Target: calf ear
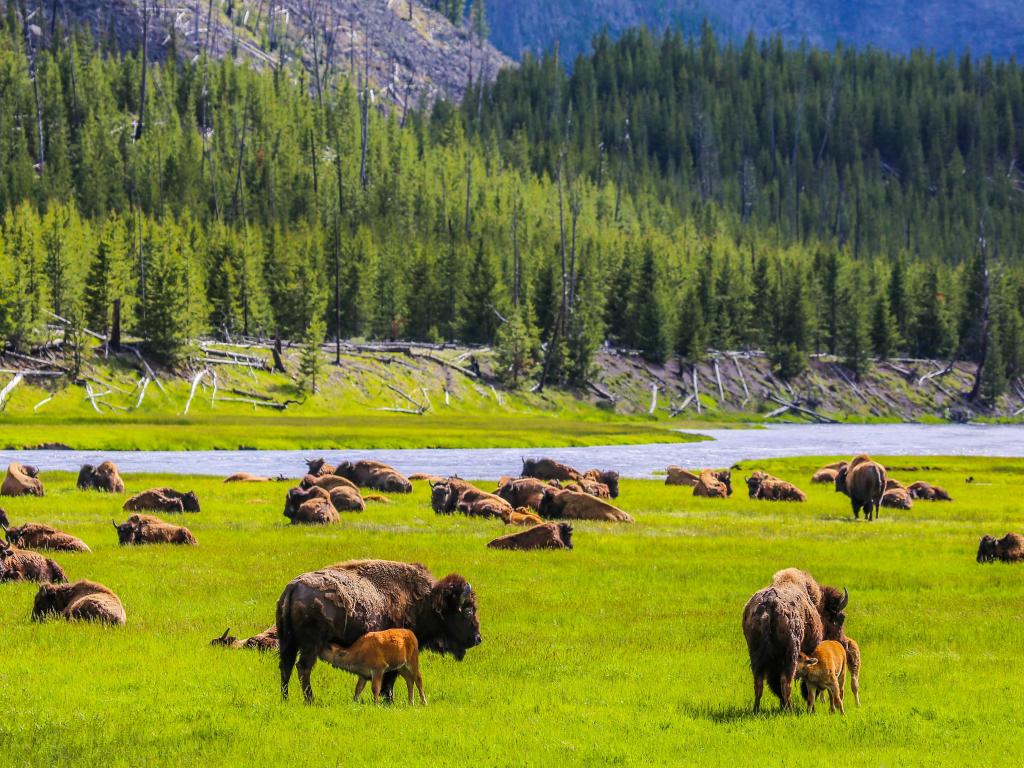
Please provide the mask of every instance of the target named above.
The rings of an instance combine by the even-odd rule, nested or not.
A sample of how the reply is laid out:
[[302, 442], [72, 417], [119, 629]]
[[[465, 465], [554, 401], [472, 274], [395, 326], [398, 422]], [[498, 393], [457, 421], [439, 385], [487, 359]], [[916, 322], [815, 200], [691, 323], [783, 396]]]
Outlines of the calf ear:
[[809, 657], [804, 662], [806, 666], [813, 666], [818, 664], [819, 660], [814, 657]]

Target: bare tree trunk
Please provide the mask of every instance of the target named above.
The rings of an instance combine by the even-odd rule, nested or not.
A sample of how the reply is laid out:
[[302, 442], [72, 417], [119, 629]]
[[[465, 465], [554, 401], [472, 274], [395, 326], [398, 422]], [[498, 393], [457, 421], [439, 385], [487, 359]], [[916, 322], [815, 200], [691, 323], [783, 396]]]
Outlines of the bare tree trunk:
[[143, 0], [142, 17], [142, 51], [139, 105], [139, 116], [134, 137], [134, 141], [139, 141], [143, 134], [146, 100], [148, 61], [149, 1]]
[[513, 213], [511, 227], [512, 231], [513, 249], [513, 306], [518, 308], [520, 301], [520, 255], [518, 239], [518, 219], [520, 203], [517, 193], [513, 203]]
[[365, 190], [367, 186], [367, 157], [369, 141], [369, 128], [370, 92], [368, 54], [368, 41], [364, 65], [363, 92], [361, 100], [361, 144], [360, 177], [361, 186]]
[[465, 208], [465, 216], [464, 220], [465, 236], [467, 243], [471, 238], [471, 204], [472, 168], [471, 154], [467, 151], [466, 162], [466, 185]]
[[41, 176], [45, 169], [45, 142], [41, 104], [35, 58], [35, 48], [30, 28], [25, 0], [20, 0], [19, 4], [22, 20], [23, 34], [25, 42], [29, 75], [33, 85], [37, 134], [37, 159], [38, 171]]
[[115, 352], [119, 352], [121, 348], [121, 299], [115, 299], [113, 303], [111, 329], [109, 337], [109, 348]]

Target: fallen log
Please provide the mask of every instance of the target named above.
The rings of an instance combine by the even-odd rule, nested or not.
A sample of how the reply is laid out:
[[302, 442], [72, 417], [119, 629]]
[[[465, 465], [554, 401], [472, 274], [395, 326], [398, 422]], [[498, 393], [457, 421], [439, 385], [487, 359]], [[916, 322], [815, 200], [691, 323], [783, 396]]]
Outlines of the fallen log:
[[38, 403], [33, 407], [33, 411], [37, 413], [38, 409], [50, 401], [54, 398], [53, 393]]
[[255, 407], [257, 406], [268, 407], [279, 410], [285, 410], [289, 404], [297, 401], [286, 401], [285, 403], [273, 402], [268, 402], [241, 398], [219, 397], [216, 402], [235, 402], [253, 405]]
[[190, 393], [183, 411], [183, 415], [187, 415], [189, 411], [191, 404], [200, 381], [211, 372], [209, 368], [204, 368], [196, 374], [192, 381], [191, 386]]
[[702, 414], [702, 409], [699, 396], [696, 366], [695, 364], [691, 369], [692, 373], [693, 395], [698, 415]]
[[833, 424], [840, 423], [835, 420], [818, 413], [810, 409], [800, 406], [795, 403], [786, 401], [769, 392], [768, 392], [764, 398], [786, 408], [784, 409], [792, 410], [810, 416], [823, 423], [829, 423]]
[[0, 410], [3, 410], [10, 392], [14, 390], [24, 379], [24, 374], [18, 373], [0, 392]]
[[0, 373], [15, 375], [22, 375], [28, 377], [57, 377], [65, 375], [65, 371], [56, 371], [32, 369], [22, 369], [0, 368]]
[[144, 376], [141, 382], [141, 390], [139, 396], [135, 405], [135, 409], [139, 408], [144, 398], [149, 384], [152, 380], [148, 376]]
[[399, 395], [418, 409], [421, 414], [426, 411], [428, 407], [423, 405], [416, 401], [407, 394], [397, 387], [389, 383], [385, 382], [385, 386]]

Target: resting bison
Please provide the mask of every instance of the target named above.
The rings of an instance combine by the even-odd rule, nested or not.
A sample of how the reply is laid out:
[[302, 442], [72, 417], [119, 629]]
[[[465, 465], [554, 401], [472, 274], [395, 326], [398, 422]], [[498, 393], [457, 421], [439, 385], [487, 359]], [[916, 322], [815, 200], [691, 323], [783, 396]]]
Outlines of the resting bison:
[[524, 530], [496, 538], [486, 545], [490, 548], [509, 550], [564, 549], [572, 549], [572, 526], [567, 523], [544, 523]]
[[523, 526], [529, 526], [542, 524], [544, 520], [526, 507], [520, 507], [509, 513], [502, 514], [501, 518], [504, 523], [508, 525]]
[[839, 469], [835, 481], [835, 491], [845, 493], [850, 498], [855, 519], [859, 518], [860, 510], [863, 509], [867, 521], [877, 517], [887, 480], [885, 468], [865, 455], [859, 455], [850, 461], [848, 465]]
[[1012, 532], [997, 540], [991, 535], [984, 535], [980, 541], [977, 558], [977, 563], [991, 563], [997, 560], [1009, 563], [1024, 561], [1024, 536]]
[[515, 511], [511, 504], [497, 495], [488, 493], [457, 477], [450, 477], [444, 481], [432, 484], [431, 505], [436, 514], [451, 514], [458, 512], [472, 516], [505, 518]]
[[154, 488], [142, 492], [128, 499], [121, 508], [126, 511], [153, 511], [176, 512], [200, 512], [199, 500], [193, 491], [183, 493], [170, 488]]
[[334, 474], [336, 468], [326, 463], [325, 459], [321, 457], [313, 460], [306, 460], [307, 468], [307, 473], [316, 477]]
[[791, 695], [797, 660], [800, 653], [810, 654], [823, 639], [846, 640], [843, 631], [848, 594], [831, 587], [822, 587], [808, 573], [791, 568], [776, 573], [770, 586], [755, 593], [744, 607], [742, 624], [754, 680], [755, 712], [759, 710], [765, 681], [779, 699], [784, 710], [791, 709]]
[[755, 471], [750, 478], [746, 479], [749, 498], [754, 499], [773, 501], [784, 501], [805, 502], [807, 497], [805, 493], [792, 484], [761, 471]]
[[358, 491], [358, 486], [354, 483], [346, 478], [335, 475], [323, 475], [318, 477], [307, 473], [300, 482], [300, 487], [304, 488], [319, 487], [329, 491], [339, 487], [349, 488]]
[[341, 462], [335, 469], [334, 474], [349, 480], [359, 487], [365, 487], [384, 492], [403, 493], [412, 493], [412, 484], [408, 479], [388, 465], [374, 461], [363, 460], [354, 462]]
[[117, 465], [110, 461], [105, 461], [96, 467], [89, 464], [82, 465], [77, 480], [77, 487], [81, 490], [95, 490], [113, 493], [124, 493], [125, 485], [119, 473]]
[[133, 514], [122, 524], [112, 523], [117, 532], [120, 545], [168, 544], [185, 545], [197, 545], [197, 540], [188, 528], [171, 524], [153, 516]]
[[839, 471], [837, 468], [825, 467], [816, 471], [812, 477], [811, 483], [830, 484], [834, 484]]
[[911, 497], [916, 500], [939, 501], [952, 501], [952, 499], [946, 490], [939, 486], [933, 485], [924, 481], [917, 481], [910, 485], [907, 489]]
[[35, 552], [15, 548], [8, 543], [0, 541], [0, 582], [17, 581], [58, 582], [67, 582], [65, 571], [54, 561]]
[[0, 496], [8, 496], [13, 497], [31, 495], [42, 497], [44, 493], [43, 484], [38, 478], [38, 468], [16, 462], [11, 462], [8, 466], [6, 476], [0, 488]]
[[619, 481], [620, 477], [618, 472], [613, 470], [602, 470], [592, 469], [585, 472], [581, 482], [585, 491], [589, 487], [594, 489], [586, 491], [603, 498], [617, 498], [619, 494]]
[[[460, 661], [467, 651], [481, 642], [475, 595], [469, 583], [461, 575], [451, 574], [437, 581], [423, 565], [379, 560], [362, 560], [342, 563], [298, 576], [286, 586], [278, 602], [276, 614], [280, 646], [281, 693], [287, 699], [289, 681], [297, 660], [298, 675], [306, 701], [313, 701], [310, 673], [318, 657], [331, 641], [348, 647], [366, 632], [406, 627], [414, 632], [421, 648], [442, 654], [450, 653]], [[385, 699], [391, 701], [396, 673], [385, 674], [383, 688]]]
[[248, 472], [236, 472], [224, 479], [224, 483], [241, 482], [261, 482], [284, 481], [288, 480], [283, 476], [279, 476], [275, 478], [264, 476], [255, 475]]
[[538, 510], [546, 490], [552, 487], [560, 487], [551, 485], [554, 481], [544, 481], [529, 477], [527, 478], [511, 479], [507, 478], [502, 482], [497, 490], [496, 495], [502, 498], [515, 508], [526, 507], [534, 510]]
[[277, 650], [278, 646], [277, 625], [270, 627], [258, 634], [243, 640], [229, 635], [230, 628], [226, 629], [224, 633], [211, 641], [211, 645], [221, 645], [234, 648], [254, 649], [263, 652]]
[[98, 621], [109, 624], [122, 625], [126, 623], [125, 609], [116, 594], [103, 585], [88, 580], [81, 580], [71, 584], [44, 584], [40, 586], [35, 598], [32, 614], [33, 621], [43, 620], [50, 615], [56, 615], [69, 620]]
[[725, 498], [732, 495], [731, 472], [727, 470], [715, 471], [706, 469], [701, 472], [697, 484], [693, 486], [693, 493], [694, 497]]
[[665, 482], [666, 485], [674, 485], [688, 487], [693, 487], [699, 482], [699, 475], [676, 465], [670, 465], [667, 469], [667, 474]]
[[565, 489], [560, 490], [552, 488], [546, 491], [538, 512], [543, 519], [570, 519], [627, 522], [631, 523], [635, 521], [630, 515], [606, 501], [581, 492]]
[[23, 549], [45, 549], [57, 551], [68, 551], [91, 552], [90, 548], [80, 539], [46, 525], [35, 523], [26, 523], [17, 527], [9, 527], [9, 521], [4, 511], [0, 508], [0, 526], [5, 532], [7, 541], [16, 547]]
[[881, 507], [907, 510], [911, 509], [913, 504], [912, 498], [908, 490], [898, 481], [892, 478], [887, 479], [885, 489], [881, 501]]
[[530, 477], [541, 480], [549, 481], [553, 480], [564, 482], [568, 481], [579, 482], [585, 475], [574, 468], [551, 459], [523, 459], [521, 477]]

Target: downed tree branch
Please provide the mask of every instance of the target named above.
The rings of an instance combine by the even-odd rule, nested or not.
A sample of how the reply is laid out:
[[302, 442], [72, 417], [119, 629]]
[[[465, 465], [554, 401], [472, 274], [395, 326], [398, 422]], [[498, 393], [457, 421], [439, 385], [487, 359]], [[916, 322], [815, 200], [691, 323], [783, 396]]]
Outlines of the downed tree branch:
[[395, 392], [415, 407], [419, 409], [419, 413], [425, 412], [429, 406], [422, 405], [400, 389], [390, 383], [384, 382], [385, 387]]
[[140, 361], [149, 377], [157, 386], [165, 397], [169, 400], [170, 398], [157, 376], [148, 363], [137, 348], [133, 346], [123, 345], [126, 348], [133, 352]]
[[33, 411], [37, 413], [38, 409], [53, 399], [55, 395], [52, 394], [47, 397], [38, 403], [33, 407]]
[[412, 415], [423, 415], [423, 411], [419, 410], [414, 410], [401, 408], [385, 407], [376, 408], [377, 411], [392, 412], [407, 414]]
[[24, 374], [18, 373], [0, 392], [0, 412], [4, 409], [8, 396], [24, 379]]
[[698, 384], [696, 365], [691, 368], [692, 375], [693, 395], [698, 415], [702, 414], [702, 409], [701, 402], [699, 397]]
[[0, 368], [0, 373], [15, 375], [21, 375], [29, 377], [58, 377], [66, 374], [62, 371], [55, 371], [32, 369], [18, 369]]
[[[785, 407], [781, 410], [793, 410], [812, 417], [822, 423], [826, 423], [837, 424], [837, 421], [807, 408], [800, 406], [795, 403], [786, 401], [769, 392], [765, 392], [765, 399]], [[771, 417], [770, 413], [766, 418]]]
[[210, 368], [204, 368], [196, 374], [192, 381], [189, 397], [188, 398], [182, 415], [187, 415], [189, 411], [191, 404], [200, 381], [210, 373]]
[[98, 414], [102, 413], [99, 408], [96, 400], [97, 396], [94, 392], [92, 388], [91, 383], [86, 382], [85, 387], [87, 395], [85, 399], [88, 399], [93, 408]]
[[717, 385], [720, 395], [719, 403], [724, 403], [725, 399], [724, 389], [723, 387], [718, 360], [714, 358], [713, 362], [713, 366], [716, 378]]
[[285, 410], [288, 405], [298, 401], [287, 401], [283, 403], [275, 402], [268, 402], [250, 399], [226, 397], [219, 397], [216, 402], [235, 402], [249, 404], [253, 405], [254, 407], [259, 406], [272, 408], [278, 410]]
[[142, 402], [144, 398], [149, 384], [152, 380], [148, 376], [144, 376], [141, 380], [141, 384], [142, 384], [140, 393], [136, 403], [134, 407], [136, 410], [140, 407]]
[[648, 410], [648, 414], [652, 416], [655, 412], [657, 407], [657, 397], [658, 387], [657, 383], [652, 382], [651, 387], [651, 402]]

